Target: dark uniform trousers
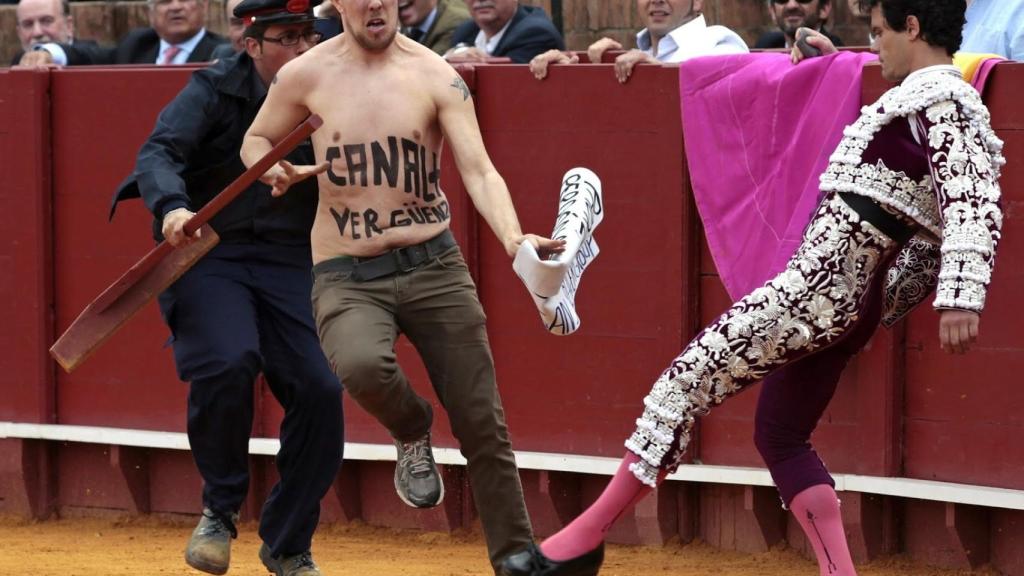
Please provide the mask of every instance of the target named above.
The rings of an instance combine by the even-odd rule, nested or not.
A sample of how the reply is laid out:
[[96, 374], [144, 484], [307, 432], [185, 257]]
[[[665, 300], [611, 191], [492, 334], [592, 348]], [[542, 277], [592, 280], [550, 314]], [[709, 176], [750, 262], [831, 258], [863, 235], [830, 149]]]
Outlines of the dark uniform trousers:
[[189, 383], [187, 426], [192, 454], [204, 481], [203, 505], [224, 514], [239, 510], [248, 489], [248, 444], [253, 422], [253, 380], [261, 370], [285, 413], [280, 432], [281, 447], [276, 459], [280, 479], [264, 505], [258, 533], [275, 554], [295, 554], [309, 549], [312, 536], [318, 522], [320, 501], [334, 481], [342, 459], [343, 428], [340, 385], [323, 356], [315, 330], [309, 296], [311, 288], [309, 247], [260, 244], [223, 244], [217, 246], [159, 297], [160, 307], [172, 333], [175, 359], [180, 379]]
[[414, 270], [367, 281], [354, 281], [351, 272], [317, 272], [313, 289], [313, 304], [323, 349], [353, 398], [401, 441], [415, 440], [431, 429], [432, 413], [430, 404], [414, 392], [397, 361], [394, 349], [397, 336], [404, 332], [420, 354], [438, 398], [448, 413], [452, 430], [467, 461], [471, 487], [487, 543], [490, 559], [496, 570], [506, 556], [525, 547], [533, 538], [497, 386], [494, 366], [486, 331], [485, 316], [472, 280], [458, 247], [453, 247]]

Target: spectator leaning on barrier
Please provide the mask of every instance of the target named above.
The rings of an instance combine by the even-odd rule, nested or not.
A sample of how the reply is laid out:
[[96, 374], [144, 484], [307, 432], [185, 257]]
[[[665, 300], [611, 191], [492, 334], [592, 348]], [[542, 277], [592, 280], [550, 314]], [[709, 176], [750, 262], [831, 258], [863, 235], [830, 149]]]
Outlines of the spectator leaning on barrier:
[[[635, 65], [641, 63], [656, 64], [681, 62], [694, 57], [749, 52], [745, 42], [733, 31], [723, 26], [708, 26], [702, 12], [703, 0], [637, 0], [637, 7], [640, 19], [645, 22], [646, 27], [637, 34], [637, 49], [631, 50], [617, 57], [615, 63], [615, 75], [621, 83], [627, 81]], [[552, 50], [536, 56], [530, 63], [531, 72], [540, 80], [547, 76], [547, 67], [551, 64], [570, 64], [578, 62], [578, 57], [573, 54]], [[613, 39], [605, 37], [592, 44], [588, 49], [588, 56], [591, 62], [598, 63], [606, 51], [623, 49], [622, 45]]]
[[204, 62], [213, 59], [214, 48], [228, 40], [205, 29], [208, 0], [148, 0], [150, 27], [133, 30], [115, 46], [48, 43], [36, 47], [33, 64], [83, 65], [94, 64], [153, 64], [162, 65]]
[[796, 31], [802, 27], [808, 28], [828, 37], [834, 46], [843, 46], [841, 39], [828, 31], [825, 27], [832, 9], [831, 0], [767, 0], [768, 9], [774, 23], [778, 26], [780, 30], [767, 32], [758, 38], [754, 47], [759, 49], [790, 48], [794, 45]]
[[994, 53], [1013, 60], [1024, 61], [1024, 0], [969, 0], [961, 52]]
[[16, 12], [18, 36], [23, 50], [28, 51], [36, 44], [51, 42], [71, 43], [74, 29], [69, 3], [65, 0], [21, 0], [17, 5]]
[[[310, 554], [311, 540], [318, 523], [321, 500], [333, 484], [342, 459], [343, 431], [341, 387], [321, 351], [313, 322], [310, 235], [317, 208], [318, 188], [315, 178], [307, 178], [284, 198], [272, 197], [269, 186], [256, 182], [209, 221], [221, 241], [158, 297], [161, 312], [171, 332], [175, 364], [179, 378], [188, 384], [187, 430], [192, 457], [203, 480], [201, 518], [186, 547], [185, 560], [192, 568], [221, 575], [230, 568], [230, 540], [237, 535], [237, 520], [249, 488], [249, 443], [254, 414], [254, 380], [260, 372], [285, 413], [279, 429], [280, 447], [275, 462], [280, 479], [262, 506], [259, 525], [260, 559], [276, 576], [319, 576]], [[244, 134], [261, 106], [269, 86], [282, 66], [303, 54], [319, 42], [310, 0], [243, 0], [232, 13], [245, 21], [244, 51], [195, 72], [183, 90], [162, 111], [150, 136], [140, 149], [133, 172], [119, 187], [114, 202], [140, 197], [154, 217], [154, 237], [180, 247], [194, 239], [182, 231], [192, 216], [246, 169], [239, 156]], [[286, 157], [301, 172], [315, 160], [308, 140]]]
[[453, 47], [443, 55], [450, 61], [483, 61], [490, 57], [508, 57], [515, 63], [527, 63], [536, 55], [552, 49], [564, 50], [563, 38], [541, 7], [519, 5], [518, 0], [467, 0], [472, 19], [457, 27], [452, 38]]
[[21, 45], [22, 51], [17, 54], [12, 61], [12, 65], [19, 63], [26, 52], [31, 52], [36, 45], [55, 42], [69, 44], [73, 42], [74, 27], [69, 5], [66, 0], [22, 0], [16, 6], [17, 32]]
[[463, 0], [401, 0], [399, 7], [399, 17], [402, 27], [402, 33], [429, 48], [442, 56], [452, 45], [452, 36], [457, 27], [470, 19], [469, 12]]

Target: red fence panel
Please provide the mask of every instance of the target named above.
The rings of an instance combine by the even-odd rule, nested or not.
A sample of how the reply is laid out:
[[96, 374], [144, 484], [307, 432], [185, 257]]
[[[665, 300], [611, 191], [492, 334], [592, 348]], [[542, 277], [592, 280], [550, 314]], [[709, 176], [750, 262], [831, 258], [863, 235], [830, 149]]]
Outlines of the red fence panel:
[[477, 69], [477, 110], [488, 151], [511, 191], [524, 230], [548, 236], [554, 224], [562, 174], [576, 165], [592, 168], [602, 180], [605, 217], [594, 235], [602, 253], [585, 274], [576, 301], [582, 320], [581, 329], [569, 337], [546, 334], [527, 291], [511, 270], [511, 261], [483, 222], [479, 223], [480, 295], [489, 317], [489, 331], [509, 422], [517, 450], [621, 456], [624, 440], [642, 409], [642, 398], [692, 329], [691, 303], [695, 302], [692, 218], [683, 156], [676, 69], [649, 67], [637, 71], [626, 86], [615, 81], [610, 67], [553, 68], [545, 81], [535, 81], [524, 66], [494, 66]]
[[1024, 292], [1024, 221], [1024, 113], [1020, 104], [1020, 87], [1024, 85], [1024, 64], [1001, 64], [994, 69], [986, 93], [993, 126], [1005, 143], [1004, 155], [1009, 159], [1000, 181], [1003, 197], [1004, 226], [995, 270], [982, 317], [978, 346], [965, 356], [949, 355], [938, 346], [938, 314], [930, 308], [930, 300], [907, 320], [907, 380], [905, 421], [906, 437], [904, 455], [905, 475], [909, 477], [1023, 489], [1024, 447], [1018, 439], [1024, 434], [1024, 394], [1020, 393], [1024, 364], [1024, 342], [1021, 337], [1020, 295]]
[[[48, 358], [47, 347], [53, 336], [52, 207], [52, 189], [50, 152], [50, 77], [47, 70], [0, 70], [0, 158], [3, 163], [0, 190], [0, 300], [6, 304], [0, 308], [0, 386], [4, 398], [0, 405], [0, 419], [37, 423], [54, 422], [55, 403], [54, 384], [55, 364]], [[45, 518], [51, 514], [57, 501], [53, 452], [51, 444], [32, 440], [2, 439], [0, 445], [0, 511]]]
[[[57, 329], [64, 330], [89, 302], [152, 247], [151, 216], [140, 201], [122, 202], [114, 219], [108, 222], [111, 198], [118, 184], [132, 171], [138, 149], [152, 129], [157, 114], [185, 84], [192, 68], [67, 68], [53, 73], [53, 160], [55, 168], [54, 236]], [[169, 334], [154, 303], [143, 310], [73, 374], [59, 373], [59, 420], [64, 423], [178, 431], [184, 430], [185, 387], [177, 381], [170, 349], [162, 347]]]
[[48, 344], [53, 338], [53, 279], [51, 233], [51, 190], [49, 73], [44, 70], [0, 70], [0, 155], [3, 159], [3, 184], [0, 188], [0, 280], [0, 299], [9, 304], [0, 308], [0, 386], [4, 393], [5, 399], [0, 405], [0, 419], [45, 423], [53, 421], [54, 404], [53, 391], [54, 365], [49, 359]]

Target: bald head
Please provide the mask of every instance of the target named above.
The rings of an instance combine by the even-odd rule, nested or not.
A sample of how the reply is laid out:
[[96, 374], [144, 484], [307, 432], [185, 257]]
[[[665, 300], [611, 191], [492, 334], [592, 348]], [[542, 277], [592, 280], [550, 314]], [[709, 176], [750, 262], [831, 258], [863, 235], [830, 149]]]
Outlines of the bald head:
[[73, 23], [67, 2], [60, 0], [21, 0], [18, 4], [16, 10], [18, 36], [23, 50], [27, 51], [31, 49], [33, 45], [48, 42], [69, 43], [73, 36]]

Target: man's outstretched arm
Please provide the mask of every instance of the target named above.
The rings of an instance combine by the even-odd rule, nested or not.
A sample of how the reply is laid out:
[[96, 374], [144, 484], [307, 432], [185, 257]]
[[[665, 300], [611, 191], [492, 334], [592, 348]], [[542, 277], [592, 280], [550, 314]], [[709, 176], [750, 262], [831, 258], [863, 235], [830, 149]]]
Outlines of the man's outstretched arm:
[[558, 241], [529, 234], [523, 234], [505, 181], [497, 171], [488, 156], [482, 140], [469, 90], [462, 78], [452, 69], [445, 86], [438, 95], [439, 123], [453, 153], [456, 164], [474, 206], [487, 222], [511, 258], [525, 239], [532, 242], [543, 258], [552, 253], [560, 253], [564, 248], [564, 241]]

